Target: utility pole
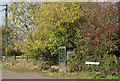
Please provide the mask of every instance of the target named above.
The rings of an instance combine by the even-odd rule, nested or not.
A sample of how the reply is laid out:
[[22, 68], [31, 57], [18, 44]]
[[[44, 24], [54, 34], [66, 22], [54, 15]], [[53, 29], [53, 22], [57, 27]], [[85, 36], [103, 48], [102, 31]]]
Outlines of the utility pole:
[[5, 27], [6, 34], [5, 47], [5, 63], [7, 60], [7, 48], [8, 44], [7, 46], [8, 38], [8, 34], [7, 25], [8, 25], [7, 21], [8, 13], [7, 15], [8, 9], [8, 5], [6, 3], [5, 7], [6, 5], [5, 12], [5, 21], [6, 19], [5, 24], [6, 24]]

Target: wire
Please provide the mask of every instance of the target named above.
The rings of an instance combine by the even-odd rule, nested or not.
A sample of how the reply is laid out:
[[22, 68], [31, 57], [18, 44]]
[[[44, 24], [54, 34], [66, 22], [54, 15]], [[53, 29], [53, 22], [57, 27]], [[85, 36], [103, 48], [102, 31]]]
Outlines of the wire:
[[7, 6], [5, 5], [0, 5], [1, 6]]
[[5, 9], [1, 10], [0, 11], [1, 12], [5, 10]]

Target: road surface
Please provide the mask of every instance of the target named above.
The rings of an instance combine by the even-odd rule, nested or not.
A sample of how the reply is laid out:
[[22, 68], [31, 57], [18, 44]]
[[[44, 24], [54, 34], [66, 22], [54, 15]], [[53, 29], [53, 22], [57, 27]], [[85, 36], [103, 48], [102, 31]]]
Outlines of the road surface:
[[40, 74], [40, 73], [26, 72], [19, 72], [7, 71], [3, 70], [2, 73], [2, 79], [62, 79], [64, 78], [59, 78], [45, 75]]

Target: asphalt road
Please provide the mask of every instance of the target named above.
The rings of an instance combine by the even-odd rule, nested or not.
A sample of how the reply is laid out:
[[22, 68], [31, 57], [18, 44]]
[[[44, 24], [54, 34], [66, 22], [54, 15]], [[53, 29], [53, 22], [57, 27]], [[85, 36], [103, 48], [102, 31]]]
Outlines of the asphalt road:
[[43, 75], [39, 73], [25, 72], [20, 72], [6, 71], [2, 71], [2, 79], [64, 79], [62, 78], [53, 77], [51, 76]]

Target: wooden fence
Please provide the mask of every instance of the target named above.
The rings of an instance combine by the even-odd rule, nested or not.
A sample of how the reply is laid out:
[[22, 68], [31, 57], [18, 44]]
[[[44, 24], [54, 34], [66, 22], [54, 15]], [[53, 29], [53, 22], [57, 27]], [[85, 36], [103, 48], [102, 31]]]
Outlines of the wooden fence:
[[[17, 57], [13, 56], [9, 56], [11, 57], [7, 57], [7, 61], [35, 61], [35, 58], [31, 57], [23, 56], [15, 56]], [[5, 59], [5, 56], [2, 56], [2, 60], [4, 63]]]

